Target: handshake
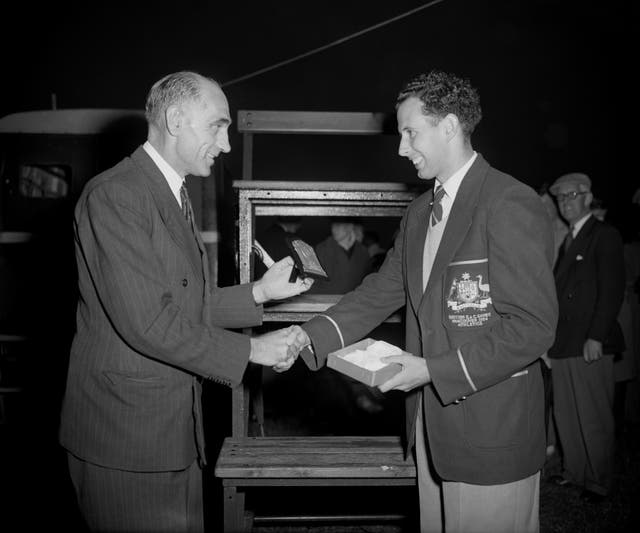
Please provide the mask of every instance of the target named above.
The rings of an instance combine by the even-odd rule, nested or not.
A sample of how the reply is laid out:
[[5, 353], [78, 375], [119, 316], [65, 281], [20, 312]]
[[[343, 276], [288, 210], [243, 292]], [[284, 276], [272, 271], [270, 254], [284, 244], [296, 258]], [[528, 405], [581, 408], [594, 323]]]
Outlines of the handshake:
[[266, 366], [270, 366], [277, 372], [283, 372], [289, 369], [294, 363], [302, 349], [310, 344], [310, 339], [304, 330], [298, 326], [294, 325], [287, 328], [282, 329], [251, 338], [251, 350], [249, 361]]

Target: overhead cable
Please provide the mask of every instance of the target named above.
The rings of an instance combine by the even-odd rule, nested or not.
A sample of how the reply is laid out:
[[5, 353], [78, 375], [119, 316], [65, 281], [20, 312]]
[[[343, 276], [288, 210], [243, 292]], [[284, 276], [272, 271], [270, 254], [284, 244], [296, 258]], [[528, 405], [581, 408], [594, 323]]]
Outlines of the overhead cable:
[[370, 32], [416, 13], [444, 1], [445, 0], [432, 0], [432, 1], [413, 9], [364, 29], [344, 37], [327, 44], [271, 65], [234, 79], [228, 81], [221, 84], [224, 87], [238, 83], [272, 70], [294, 62], [301, 59], [320, 52], [338, 45]]

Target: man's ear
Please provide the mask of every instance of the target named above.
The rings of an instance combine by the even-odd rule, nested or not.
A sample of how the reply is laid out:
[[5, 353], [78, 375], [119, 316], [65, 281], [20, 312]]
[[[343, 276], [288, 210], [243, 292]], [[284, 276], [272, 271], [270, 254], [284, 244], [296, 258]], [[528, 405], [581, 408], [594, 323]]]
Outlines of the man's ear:
[[590, 207], [593, 201], [593, 196], [592, 192], [587, 192], [585, 195], [585, 205], [586, 207]]
[[449, 113], [441, 120], [441, 125], [448, 141], [458, 134], [460, 129], [460, 125], [458, 117], [454, 113]]
[[170, 105], [165, 112], [166, 127], [170, 135], [177, 136], [179, 132], [182, 127], [183, 119], [183, 115], [179, 106], [175, 105]]

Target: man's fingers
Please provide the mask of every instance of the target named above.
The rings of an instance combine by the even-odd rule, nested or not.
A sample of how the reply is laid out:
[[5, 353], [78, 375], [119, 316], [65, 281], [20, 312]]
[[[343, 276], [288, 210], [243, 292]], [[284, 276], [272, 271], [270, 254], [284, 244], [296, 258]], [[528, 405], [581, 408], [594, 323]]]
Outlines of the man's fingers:
[[387, 364], [397, 363], [403, 365], [403, 368], [407, 363], [409, 358], [414, 356], [400, 355], [393, 355], [389, 356], [380, 357], [380, 361]]
[[290, 357], [285, 360], [278, 363], [272, 367], [273, 370], [277, 372], [281, 372], [289, 370], [295, 361], [295, 357]]
[[400, 372], [382, 384], [378, 387], [380, 391], [384, 393], [397, 387], [403, 380], [399, 376], [403, 373]]
[[277, 262], [281, 268], [291, 267], [294, 263], [293, 259], [289, 256], [287, 256]]

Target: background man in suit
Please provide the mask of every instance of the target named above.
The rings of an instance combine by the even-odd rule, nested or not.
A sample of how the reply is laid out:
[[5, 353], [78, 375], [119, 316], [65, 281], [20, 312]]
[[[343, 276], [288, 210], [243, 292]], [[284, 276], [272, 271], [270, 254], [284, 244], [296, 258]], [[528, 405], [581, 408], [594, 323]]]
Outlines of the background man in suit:
[[362, 280], [371, 270], [371, 260], [367, 248], [363, 245], [359, 236], [356, 221], [349, 218], [336, 218], [331, 220], [330, 227], [331, 234], [317, 244], [314, 248], [319, 260], [328, 276], [328, 280], [321, 279], [316, 281], [310, 293], [327, 294], [343, 294], [352, 290], [359, 285]]
[[558, 200], [559, 211], [570, 227], [554, 269], [560, 312], [555, 342], [549, 351], [549, 356], [552, 360], [552, 377], [554, 401], [554, 415], [563, 457], [563, 474], [554, 480], [561, 485], [571, 483], [584, 487], [582, 495], [587, 501], [598, 502], [609, 492], [612, 482], [614, 459], [614, 354], [624, 350], [624, 341], [617, 317], [623, 300], [625, 287], [625, 271], [622, 239], [615, 228], [596, 219], [590, 209], [592, 198], [590, 178], [584, 174], [572, 173], [559, 177], [549, 190]]
[[309, 289], [311, 280], [288, 281], [293, 263], [290, 257], [275, 263], [261, 279], [251, 284], [220, 288], [210, 285], [205, 247], [195, 226], [184, 182], [188, 174], [207, 177], [218, 153], [230, 151], [227, 131], [231, 121], [226, 97], [216, 82], [191, 72], [179, 72], [165, 77], [152, 86], [147, 99], [148, 141], [114, 167], [92, 179], [84, 189], [75, 209], [75, 234], [80, 296], [77, 311], [77, 330], [72, 347], [66, 392], [61, 415], [60, 441], [68, 453], [70, 473], [82, 513], [91, 531], [203, 531], [201, 468], [205, 461], [201, 407], [201, 381], [203, 377], [228, 385], [239, 384], [249, 361], [273, 367], [277, 370], [287, 370], [293, 362], [296, 326], [253, 338], [225, 329], [253, 326], [262, 323], [262, 302], [291, 296]]
[[478, 94], [468, 81], [435, 70], [412, 80], [401, 92], [396, 105], [400, 138], [399, 155], [410, 159], [422, 180], [436, 178], [436, 193], [426, 192], [408, 207], [395, 242], [378, 273], [371, 274], [337, 305], [303, 325], [312, 346], [301, 355], [312, 368], [323, 364], [328, 353], [358, 340], [406, 303], [406, 350], [413, 355], [387, 357], [388, 362], [402, 364], [402, 371], [379, 387], [383, 391], [395, 389], [409, 392], [406, 397], [407, 443], [416, 447], [422, 531], [538, 531], [539, 473], [545, 459], [545, 440], [543, 386], [538, 358], [552, 344], [558, 309], [551, 268], [553, 253], [550, 225], [539, 196], [530, 188], [494, 168], [472, 149], [470, 136], [481, 117]]

